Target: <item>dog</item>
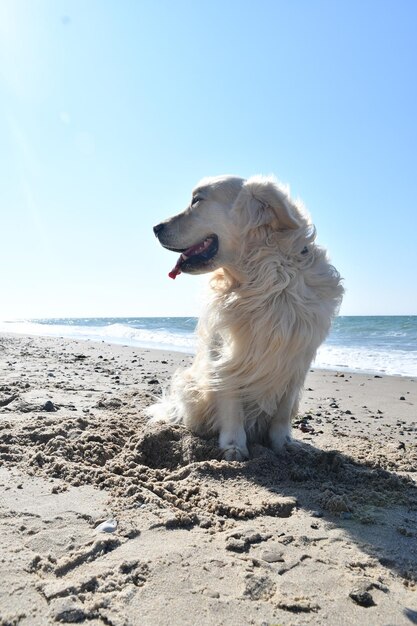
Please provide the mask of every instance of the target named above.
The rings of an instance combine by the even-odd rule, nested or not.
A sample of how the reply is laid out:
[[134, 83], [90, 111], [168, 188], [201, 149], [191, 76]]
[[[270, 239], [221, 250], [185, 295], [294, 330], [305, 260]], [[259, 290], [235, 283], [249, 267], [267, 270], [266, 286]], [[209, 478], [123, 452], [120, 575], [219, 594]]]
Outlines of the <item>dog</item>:
[[325, 251], [315, 243], [316, 231], [302, 205], [292, 200], [287, 189], [272, 177], [255, 176], [246, 180], [235, 176], [204, 178], [193, 191], [190, 205], [181, 213], [154, 226], [154, 233], [163, 247], [181, 255], [169, 275], [175, 279], [180, 273], [195, 274], [212, 272], [207, 306], [197, 325], [198, 348], [192, 366], [174, 373], [169, 390], [147, 411], [151, 419], [181, 423], [199, 435], [218, 434], [220, 452], [225, 460], [243, 461], [249, 457], [248, 445], [252, 442], [260, 442], [270, 446], [278, 455], [291, 441], [291, 420], [297, 413], [300, 396], [306, 376], [318, 348], [325, 338], [341, 302], [344, 292], [340, 275], [329, 262]]

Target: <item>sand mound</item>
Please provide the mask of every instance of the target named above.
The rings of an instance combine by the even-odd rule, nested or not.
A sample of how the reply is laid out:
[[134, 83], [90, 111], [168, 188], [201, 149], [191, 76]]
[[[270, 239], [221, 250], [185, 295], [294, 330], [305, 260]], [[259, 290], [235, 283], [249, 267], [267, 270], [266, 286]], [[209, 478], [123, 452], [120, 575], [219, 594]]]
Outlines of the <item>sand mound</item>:
[[[26, 419], [9, 429], [5, 422], [0, 436], [1, 452], [5, 461], [22, 464], [30, 471], [65, 480], [72, 485], [90, 484], [108, 490], [127, 506], [135, 506], [139, 503], [153, 502], [172, 511], [175, 517], [168, 523], [184, 525], [202, 524], [208, 526], [226, 518], [247, 519], [262, 515], [289, 516], [301, 494], [304, 505], [334, 514], [349, 513], [361, 518], [369, 508], [408, 502], [413, 491], [410, 480], [381, 467], [382, 457], [390, 468], [395, 465], [395, 449], [391, 457], [382, 456], [369, 440], [356, 447], [358, 460], [337, 451], [317, 449], [307, 443], [277, 457], [269, 449], [259, 445], [253, 447], [251, 460], [244, 463], [219, 461], [216, 440], [197, 437], [181, 426], [164, 424], [148, 424], [141, 413], [132, 416], [132, 398], [126, 397], [96, 402], [93, 414], [72, 415], [59, 410], [52, 412], [33, 412], [31, 421]], [[401, 468], [404, 464], [403, 453], [397, 463]], [[10, 404], [23, 401], [20, 397]]]

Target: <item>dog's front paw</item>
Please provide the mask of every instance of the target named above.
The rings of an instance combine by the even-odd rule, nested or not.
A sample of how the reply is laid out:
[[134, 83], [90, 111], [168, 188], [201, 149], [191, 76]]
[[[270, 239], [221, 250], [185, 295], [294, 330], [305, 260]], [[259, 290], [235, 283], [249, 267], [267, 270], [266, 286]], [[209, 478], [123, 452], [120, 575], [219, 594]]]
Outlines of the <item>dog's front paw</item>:
[[222, 450], [222, 458], [227, 461], [243, 461], [249, 458], [249, 453], [247, 449], [243, 449], [236, 446], [233, 446]]
[[269, 432], [270, 445], [275, 454], [279, 455], [283, 453], [292, 443], [291, 430], [290, 423], [286, 420], [284, 421], [275, 421], [271, 426]]
[[271, 447], [275, 453], [275, 454], [279, 456], [286, 452], [289, 453], [295, 453], [303, 447], [302, 443], [294, 439], [290, 436], [286, 436], [285, 440], [281, 441], [272, 443]]
[[303, 449], [303, 443], [290, 437], [284, 445], [284, 449], [288, 452], [290, 453], [294, 453], [302, 449]]

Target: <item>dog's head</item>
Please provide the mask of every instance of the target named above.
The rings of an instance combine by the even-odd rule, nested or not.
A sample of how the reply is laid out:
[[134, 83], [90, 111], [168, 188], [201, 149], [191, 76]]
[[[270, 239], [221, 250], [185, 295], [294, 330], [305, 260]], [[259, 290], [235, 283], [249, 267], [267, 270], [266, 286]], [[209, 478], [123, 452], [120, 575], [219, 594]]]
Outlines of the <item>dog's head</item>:
[[301, 223], [301, 215], [286, 193], [274, 179], [257, 176], [246, 180], [232, 175], [203, 179], [193, 191], [190, 205], [181, 213], [155, 226], [154, 232], [162, 246], [172, 251], [181, 253], [176, 265], [169, 275], [174, 278], [181, 272], [196, 274], [209, 272], [221, 267], [235, 268], [242, 251], [242, 239], [246, 239], [270, 232], [298, 229]]

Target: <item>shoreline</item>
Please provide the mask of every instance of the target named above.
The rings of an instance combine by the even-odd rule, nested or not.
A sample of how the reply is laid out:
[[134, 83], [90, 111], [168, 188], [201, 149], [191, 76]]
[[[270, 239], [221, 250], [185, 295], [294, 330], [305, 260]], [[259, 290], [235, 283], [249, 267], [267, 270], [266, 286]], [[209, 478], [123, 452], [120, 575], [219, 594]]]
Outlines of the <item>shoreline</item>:
[[[251, 459], [244, 463], [219, 461], [216, 440], [197, 438], [181, 426], [147, 424], [143, 411], [179, 365], [186, 365], [192, 358], [185, 353], [132, 347], [91, 341], [8, 334], [0, 334], [0, 512], [3, 531], [3, 559], [0, 563], [0, 624], [31, 626], [79, 621], [93, 624], [141, 625], [250, 624], [311, 624], [360, 625], [364, 623], [411, 624], [416, 617], [417, 571], [417, 414], [417, 379], [409, 377], [315, 369], [308, 374], [298, 417], [293, 421], [294, 437], [302, 446], [278, 458], [262, 445], [251, 446]], [[112, 517], [119, 523], [114, 533], [98, 533], [96, 525]]]
[[[195, 352], [186, 349], [172, 348], [168, 346], [147, 344], [149, 345], [137, 345], [123, 341], [113, 341], [91, 337], [66, 337], [58, 335], [40, 335], [36, 334], [0, 331], [0, 337], [8, 338], [25, 338], [59, 340], [72, 342], [89, 343], [100, 345], [106, 345], [123, 348], [127, 348], [142, 351], [146, 351], [166, 353], [171, 353], [178, 356], [191, 358], [195, 356]], [[394, 374], [386, 373], [382, 370], [371, 369], [367, 370], [363, 369], [355, 369], [345, 365], [330, 367], [317, 365], [313, 363], [310, 369], [326, 372], [339, 372], [347, 374], [354, 374], [367, 376], [396, 378], [413, 380], [417, 380], [417, 375], [396, 373]]]

